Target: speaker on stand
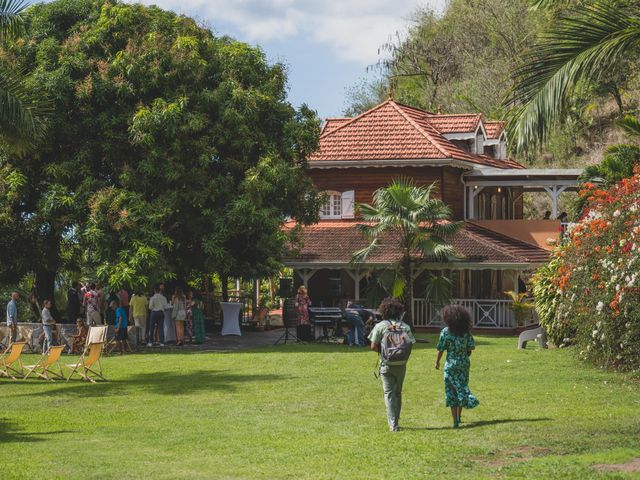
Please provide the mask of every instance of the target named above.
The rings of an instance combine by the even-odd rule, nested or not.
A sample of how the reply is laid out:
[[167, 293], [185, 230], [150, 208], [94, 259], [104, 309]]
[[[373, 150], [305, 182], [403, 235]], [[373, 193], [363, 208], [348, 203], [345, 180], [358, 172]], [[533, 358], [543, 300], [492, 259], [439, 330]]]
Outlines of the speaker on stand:
[[274, 345], [278, 344], [281, 342], [285, 344], [292, 341], [296, 342], [300, 341], [295, 332], [297, 327], [297, 314], [295, 306], [295, 301], [293, 293], [293, 279], [289, 278], [281, 278], [280, 281], [277, 296], [283, 298], [282, 313], [284, 332]]

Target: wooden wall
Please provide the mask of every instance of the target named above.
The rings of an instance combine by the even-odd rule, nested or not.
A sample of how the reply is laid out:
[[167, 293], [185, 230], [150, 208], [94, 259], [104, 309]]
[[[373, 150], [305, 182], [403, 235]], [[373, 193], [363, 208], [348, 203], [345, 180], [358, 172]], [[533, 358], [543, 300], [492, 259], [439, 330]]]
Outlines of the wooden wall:
[[[325, 191], [332, 190], [340, 192], [351, 190], [355, 190], [355, 202], [360, 203], [371, 203], [375, 190], [388, 185], [393, 179], [404, 176], [412, 178], [419, 185], [428, 185], [436, 181], [437, 187], [437, 195], [439, 195], [440, 187], [443, 177], [443, 169], [439, 167], [404, 167], [400, 168], [384, 167], [382, 168], [369, 168], [365, 169], [359, 168], [335, 169], [310, 169], [309, 173], [318, 189]], [[452, 194], [450, 198], [456, 198]], [[459, 190], [462, 191], [462, 185]]]
[[461, 180], [462, 169], [450, 167], [444, 167], [442, 170], [443, 201], [452, 208], [453, 219], [460, 220], [464, 218], [464, 187]]

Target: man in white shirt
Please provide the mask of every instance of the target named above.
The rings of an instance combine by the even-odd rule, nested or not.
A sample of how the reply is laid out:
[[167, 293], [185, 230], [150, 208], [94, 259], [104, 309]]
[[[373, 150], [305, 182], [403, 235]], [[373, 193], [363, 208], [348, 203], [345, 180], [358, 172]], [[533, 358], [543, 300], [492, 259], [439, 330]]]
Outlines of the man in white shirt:
[[164, 311], [168, 304], [166, 297], [162, 295], [159, 286], [154, 289], [154, 294], [149, 301], [148, 307], [150, 312], [150, 318], [148, 334], [148, 340], [147, 347], [153, 347], [154, 329], [157, 325], [160, 342], [160, 346], [164, 346]]

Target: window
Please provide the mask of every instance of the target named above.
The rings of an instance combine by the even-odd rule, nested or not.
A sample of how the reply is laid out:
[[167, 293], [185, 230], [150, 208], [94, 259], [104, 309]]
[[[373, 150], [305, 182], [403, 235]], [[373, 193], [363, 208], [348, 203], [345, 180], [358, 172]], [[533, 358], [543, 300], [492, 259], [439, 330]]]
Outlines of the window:
[[337, 192], [326, 192], [327, 197], [326, 197], [325, 201], [321, 207], [320, 214], [321, 218], [342, 218], [342, 195]]

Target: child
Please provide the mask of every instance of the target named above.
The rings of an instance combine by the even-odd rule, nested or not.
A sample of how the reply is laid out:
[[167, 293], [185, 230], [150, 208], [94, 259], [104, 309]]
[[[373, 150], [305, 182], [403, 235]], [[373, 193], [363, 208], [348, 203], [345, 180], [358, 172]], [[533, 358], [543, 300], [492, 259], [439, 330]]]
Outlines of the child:
[[82, 353], [87, 336], [88, 332], [88, 328], [81, 317], [76, 320], [77, 329], [77, 333], [71, 336], [72, 338], [72, 342], [71, 353]]
[[[122, 307], [118, 307], [116, 310], [116, 315], [115, 326], [116, 334], [115, 338], [119, 349], [122, 354], [126, 353], [125, 352], [124, 343], [128, 340], [127, 323], [127, 316], [126, 309]], [[116, 303], [115, 301], [111, 303]]]
[[439, 370], [442, 353], [447, 350], [447, 355], [444, 370], [445, 394], [446, 406], [451, 407], [454, 429], [459, 427], [462, 408], [474, 408], [480, 403], [468, 388], [470, 362], [469, 358], [475, 347], [474, 339], [469, 332], [471, 327], [471, 317], [467, 309], [459, 305], [449, 305], [442, 309], [441, 314], [446, 327], [442, 330], [436, 348], [438, 352], [435, 368]]

